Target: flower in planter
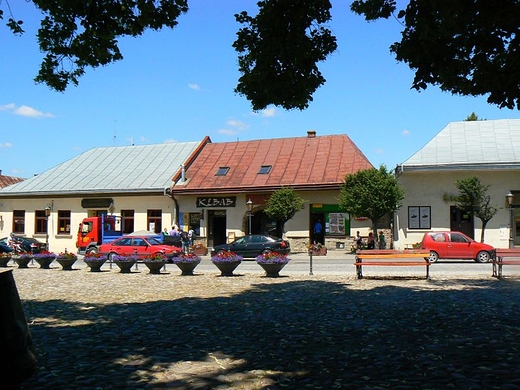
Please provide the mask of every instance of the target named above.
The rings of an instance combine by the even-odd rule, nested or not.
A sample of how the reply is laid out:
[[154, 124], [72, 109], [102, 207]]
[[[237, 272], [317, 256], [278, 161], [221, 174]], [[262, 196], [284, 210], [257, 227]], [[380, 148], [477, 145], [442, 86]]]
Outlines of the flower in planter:
[[286, 264], [290, 261], [289, 257], [285, 254], [280, 254], [276, 252], [269, 252], [257, 256], [255, 259], [259, 264]]
[[156, 254], [152, 254], [145, 257], [143, 261], [146, 262], [163, 262], [167, 261], [167, 257], [162, 253], [154, 253]]
[[65, 251], [66, 252], [61, 252], [57, 255], [57, 259], [68, 259], [73, 260], [77, 259], [77, 255], [73, 253]]
[[319, 243], [314, 242], [306, 247], [308, 248], [308, 249], [313, 251], [317, 251], [321, 250], [322, 246], [322, 244], [318, 242]]
[[56, 254], [52, 252], [46, 251], [42, 251], [38, 253], [33, 255], [33, 258], [36, 259], [44, 259], [55, 258], [56, 256]]
[[138, 260], [138, 257], [135, 255], [125, 256], [127, 255], [116, 255], [112, 257], [112, 261], [117, 262], [134, 262]]
[[227, 251], [221, 251], [211, 257], [211, 261], [214, 263], [227, 263], [231, 262], [242, 261], [243, 257], [239, 255], [238, 256], [235, 252]]
[[0, 253], [0, 258], [11, 258], [14, 254], [11, 252], [4, 252]]
[[33, 255], [29, 253], [25, 252], [21, 252], [12, 256], [15, 257], [19, 259], [32, 259], [33, 257]]
[[177, 257], [172, 258], [172, 263], [176, 264], [183, 263], [192, 263], [199, 262], [201, 261], [201, 257], [195, 254], [191, 253], [187, 253], [181, 255]]
[[89, 252], [84, 255], [84, 260], [89, 261], [106, 261], [108, 258], [106, 254], [102, 254], [94, 252]]

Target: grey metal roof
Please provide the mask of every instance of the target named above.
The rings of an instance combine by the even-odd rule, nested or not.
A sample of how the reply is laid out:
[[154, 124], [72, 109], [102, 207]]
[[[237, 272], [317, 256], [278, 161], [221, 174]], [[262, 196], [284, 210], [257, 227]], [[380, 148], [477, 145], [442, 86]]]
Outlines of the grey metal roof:
[[0, 197], [20, 195], [75, 194], [126, 192], [161, 191], [166, 187], [170, 187], [173, 176], [178, 172], [180, 168], [202, 143], [200, 142], [184, 142], [182, 143], [167, 143], [154, 145], [93, 148], [38, 175], [16, 184], [0, 189]]
[[411, 170], [468, 169], [518, 169], [520, 165], [520, 119], [508, 119], [504, 120], [472, 121], [451, 122], [421, 149], [397, 167], [401, 171]]

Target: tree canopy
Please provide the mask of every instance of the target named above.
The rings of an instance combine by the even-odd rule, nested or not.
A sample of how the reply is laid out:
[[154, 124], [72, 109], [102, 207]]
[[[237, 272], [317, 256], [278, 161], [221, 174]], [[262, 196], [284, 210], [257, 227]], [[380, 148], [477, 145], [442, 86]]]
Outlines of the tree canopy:
[[339, 200], [340, 207], [353, 216], [358, 217], [368, 217], [372, 222], [372, 228], [375, 233], [378, 221], [388, 214], [393, 212], [400, 208], [401, 202], [404, 198], [404, 190], [399, 184], [394, 173], [382, 165], [379, 169], [373, 168], [359, 171], [353, 174], [347, 175], [343, 184], [340, 189]]
[[[487, 102], [503, 107], [520, 108], [520, 41], [519, 26], [520, 2], [516, 0], [465, 0], [457, 1], [409, 0], [398, 10], [396, 0], [356, 0], [351, 3], [351, 11], [364, 16], [367, 21], [392, 17], [402, 24], [401, 40], [390, 45], [390, 50], [398, 61], [405, 62], [415, 73], [411, 87], [421, 91], [434, 84], [444, 91], [467, 96], [488, 95]], [[325, 25], [331, 18], [331, 0], [263, 0], [258, 2], [259, 13], [253, 17], [244, 12], [234, 16], [242, 26], [233, 45], [238, 54], [238, 64], [241, 75], [235, 91], [248, 99], [256, 111], [272, 104], [288, 109], [305, 109], [313, 99], [312, 94], [326, 81], [316, 65], [337, 49], [336, 38]], [[59, 91], [64, 91], [69, 84], [77, 85], [86, 68], [105, 65], [123, 58], [118, 46], [118, 37], [140, 35], [147, 29], [159, 30], [164, 27], [175, 27], [178, 16], [188, 11], [188, 0], [99, 0], [95, 1], [43, 0], [31, 0], [44, 14], [38, 34], [38, 41], [44, 57], [35, 80]], [[12, 17], [9, 0], [0, 0], [0, 5], [9, 10], [7, 25], [15, 34], [23, 34], [23, 22]], [[0, 19], [5, 15], [0, 8]]]
[[268, 200], [264, 211], [267, 216], [276, 222], [277, 236], [282, 238], [285, 223], [294, 217], [295, 214], [303, 208], [304, 200], [291, 188], [285, 187], [278, 190], [273, 193]]
[[480, 219], [482, 224], [481, 235], [481, 242], [484, 242], [485, 230], [488, 222], [497, 213], [497, 207], [491, 205], [491, 197], [487, 193], [490, 186], [482, 184], [479, 178], [475, 176], [471, 176], [463, 179], [458, 180], [454, 183], [459, 191], [457, 206], [459, 209], [468, 211], [473, 216], [475, 216]]

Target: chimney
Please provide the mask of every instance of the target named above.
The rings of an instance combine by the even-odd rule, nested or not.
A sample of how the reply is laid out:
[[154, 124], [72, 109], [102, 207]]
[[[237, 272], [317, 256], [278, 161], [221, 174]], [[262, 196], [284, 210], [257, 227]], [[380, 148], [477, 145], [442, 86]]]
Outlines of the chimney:
[[315, 138], [316, 136], [316, 131], [314, 130], [308, 130], [307, 133], [307, 137], [310, 138]]

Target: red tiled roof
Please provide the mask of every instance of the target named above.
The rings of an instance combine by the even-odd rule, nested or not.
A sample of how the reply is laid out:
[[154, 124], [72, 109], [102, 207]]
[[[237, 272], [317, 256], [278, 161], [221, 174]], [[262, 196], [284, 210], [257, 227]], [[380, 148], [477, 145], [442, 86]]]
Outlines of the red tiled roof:
[[[347, 135], [332, 135], [328, 136], [287, 138], [206, 144], [195, 160], [186, 171], [186, 183], [177, 182], [173, 189], [174, 193], [209, 193], [238, 192], [246, 190], [271, 191], [287, 186], [303, 189], [314, 189], [337, 188], [343, 181], [345, 175], [373, 167], [368, 160]], [[226, 176], [215, 176], [219, 167], [230, 167]], [[267, 165], [273, 166], [269, 174], [258, 174], [261, 167]]]
[[0, 173], [0, 188], [3, 188], [20, 182], [24, 180], [23, 178], [20, 178], [2, 175]]

